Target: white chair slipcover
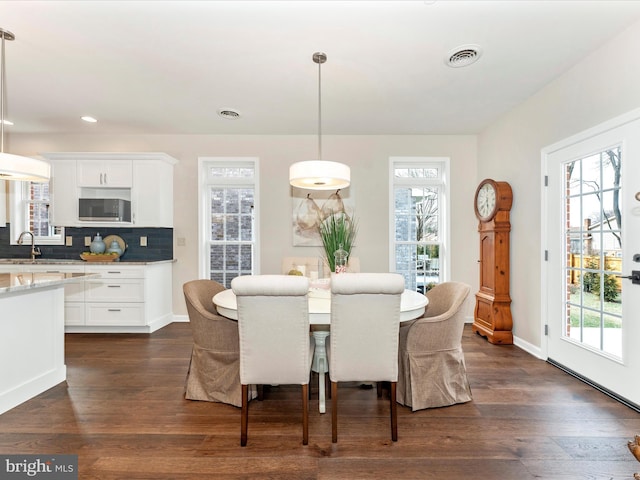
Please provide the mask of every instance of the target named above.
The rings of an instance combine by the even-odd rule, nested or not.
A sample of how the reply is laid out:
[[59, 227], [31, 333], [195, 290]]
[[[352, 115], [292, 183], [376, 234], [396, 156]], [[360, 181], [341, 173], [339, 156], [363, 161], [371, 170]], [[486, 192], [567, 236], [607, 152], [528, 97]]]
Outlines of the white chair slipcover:
[[281, 275], [254, 275], [238, 277], [232, 280], [231, 286], [237, 299], [240, 352], [240, 380], [243, 392], [243, 403], [241, 444], [246, 446], [246, 436], [248, 416], [248, 406], [244, 397], [249, 385], [278, 384], [300, 384], [303, 388], [303, 445], [308, 443], [308, 386], [314, 345], [310, 336], [308, 306], [308, 295], [309, 281], [306, 277]]
[[332, 389], [332, 441], [337, 442], [337, 383], [345, 381], [360, 381], [391, 382], [391, 398], [390, 402], [392, 439], [397, 441], [397, 428], [395, 390], [398, 377], [398, 339], [400, 316], [401, 295], [404, 290], [404, 280], [401, 275], [393, 273], [343, 273], [331, 275], [331, 329], [328, 353], [329, 361], [329, 372]]

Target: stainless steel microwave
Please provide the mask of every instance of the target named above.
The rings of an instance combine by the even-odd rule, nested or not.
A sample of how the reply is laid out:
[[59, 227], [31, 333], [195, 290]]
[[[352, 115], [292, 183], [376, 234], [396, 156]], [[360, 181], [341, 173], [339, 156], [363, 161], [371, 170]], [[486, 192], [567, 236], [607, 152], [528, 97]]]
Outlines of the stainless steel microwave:
[[105, 221], [124, 222], [131, 222], [131, 201], [122, 199], [105, 199], [79, 198], [79, 221], [88, 221], [101, 222]]

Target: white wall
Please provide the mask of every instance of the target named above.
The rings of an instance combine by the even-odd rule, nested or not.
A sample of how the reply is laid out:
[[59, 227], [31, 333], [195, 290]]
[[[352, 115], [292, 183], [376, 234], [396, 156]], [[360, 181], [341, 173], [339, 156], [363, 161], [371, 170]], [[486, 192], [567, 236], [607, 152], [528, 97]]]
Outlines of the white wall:
[[640, 107], [640, 56], [636, 53], [640, 41], [640, 22], [631, 27], [590, 55], [572, 69], [526, 101], [501, 118], [478, 136], [478, 180], [487, 177], [510, 182], [514, 193], [512, 213], [511, 264], [512, 311], [515, 336], [535, 346], [541, 347], [541, 240], [540, 236], [542, 184], [541, 169], [541, 148], [621, 114]]
[[[320, 256], [320, 247], [293, 247], [291, 228], [292, 205], [288, 180], [288, 167], [294, 162], [313, 158], [317, 153], [317, 136], [145, 136], [57, 135], [39, 136], [14, 134], [11, 138], [12, 153], [32, 156], [40, 152], [71, 151], [162, 151], [181, 161], [175, 168], [174, 193], [174, 255], [177, 260], [173, 272], [173, 301], [175, 315], [186, 315], [182, 287], [182, 283], [198, 277], [197, 253], [197, 168], [199, 156], [252, 156], [260, 158], [261, 190], [261, 273], [279, 273], [282, 256]], [[451, 157], [452, 279], [467, 282], [477, 288], [477, 249], [474, 243], [471, 249], [468, 240], [476, 236], [477, 223], [473, 212], [476, 172], [476, 136], [340, 136], [323, 136], [323, 158], [339, 161], [350, 165], [359, 223], [359, 229], [355, 254], [360, 258], [362, 271], [388, 271], [388, 164], [390, 156], [434, 156]], [[186, 238], [186, 246], [177, 246], [175, 240], [180, 237]]]

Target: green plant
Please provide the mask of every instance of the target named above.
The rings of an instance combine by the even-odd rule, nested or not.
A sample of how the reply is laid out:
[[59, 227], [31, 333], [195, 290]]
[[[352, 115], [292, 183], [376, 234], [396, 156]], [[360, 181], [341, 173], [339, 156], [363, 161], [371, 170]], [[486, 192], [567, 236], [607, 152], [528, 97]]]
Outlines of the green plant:
[[[616, 301], [619, 292], [617, 282], [615, 276], [610, 274], [604, 274], [603, 297], [604, 301], [611, 302]], [[592, 293], [596, 295], [600, 295], [600, 274], [593, 272], [586, 272], [583, 276], [583, 290], [588, 293]], [[588, 259], [586, 262], [586, 268], [594, 269], [598, 269], [598, 263], [593, 259]]]
[[334, 252], [341, 247], [350, 254], [355, 238], [357, 231], [357, 223], [353, 217], [349, 218], [344, 212], [330, 214], [319, 226], [319, 232], [323, 245], [325, 257], [330, 268], [331, 272], [335, 271], [335, 263]]

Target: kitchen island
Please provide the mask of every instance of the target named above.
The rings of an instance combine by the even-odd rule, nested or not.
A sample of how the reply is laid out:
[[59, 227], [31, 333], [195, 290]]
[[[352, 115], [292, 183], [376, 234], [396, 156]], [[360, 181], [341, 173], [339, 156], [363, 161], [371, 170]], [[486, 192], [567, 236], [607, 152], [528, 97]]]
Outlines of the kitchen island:
[[17, 272], [15, 273], [0, 273], [0, 414], [41, 393], [66, 379], [66, 368], [64, 360], [64, 285], [70, 282], [76, 282], [98, 275], [82, 273], [51, 273]]

